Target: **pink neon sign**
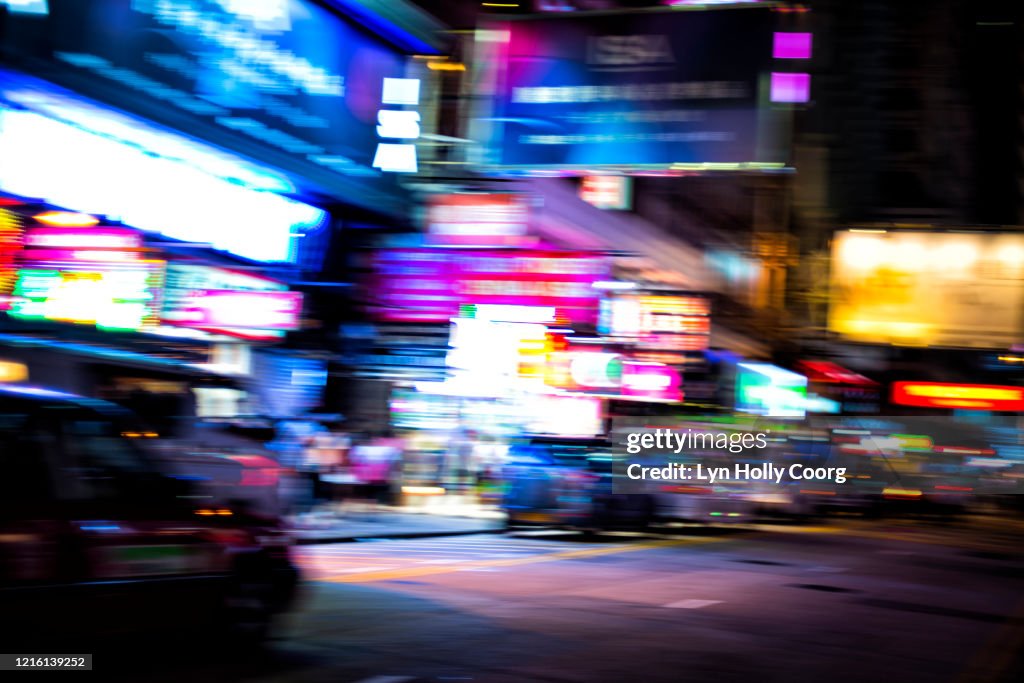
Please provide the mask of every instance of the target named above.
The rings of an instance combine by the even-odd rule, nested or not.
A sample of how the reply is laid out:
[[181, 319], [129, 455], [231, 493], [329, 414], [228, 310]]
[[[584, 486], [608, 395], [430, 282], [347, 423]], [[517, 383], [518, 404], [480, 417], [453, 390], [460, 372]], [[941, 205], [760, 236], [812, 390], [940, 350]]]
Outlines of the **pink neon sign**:
[[488, 304], [556, 307], [570, 322], [595, 323], [598, 314], [599, 292], [592, 283], [609, 278], [608, 260], [585, 252], [563, 252], [532, 250], [473, 250], [409, 248], [382, 250], [375, 255], [373, 277], [370, 282], [371, 314], [380, 320], [414, 322], [445, 322], [457, 315], [462, 304]]
[[623, 363], [623, 372], [621, 393], [623, 397], [628, 397], [678, 401], [682, 400], [682, 381], [679, 372], [665, 364], [630, 360]]
[[25, 237], [25, 246], [52, 249], [137, 249], [143, 247], [140, 234], [131, 230], [121, 228], [65, 227], [36, 227], [29, 230]]
[[175, 325], [202, 328], [234, 328], [260, 330], [293, 330], [298, 328], [302, 305], [302, 293], [286, 291], [249, 291], [195, 290], [174, 309], [163, 314], [164, 321]]

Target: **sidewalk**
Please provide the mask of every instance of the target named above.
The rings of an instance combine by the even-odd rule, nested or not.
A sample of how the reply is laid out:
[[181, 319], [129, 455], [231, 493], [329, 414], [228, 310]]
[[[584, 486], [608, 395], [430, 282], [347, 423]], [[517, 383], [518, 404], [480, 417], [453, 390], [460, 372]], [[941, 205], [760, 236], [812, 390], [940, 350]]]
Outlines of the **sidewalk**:
[[467, 503], [445, 496], [429, 505], [410, 505], [399, 507], [354, 507], [341, 510], [326, 507], [313, 512], [295, 516], [287, 520], [291, 535], [297, 544], [341, 542], [372, 539], [411, 538], [500, 532], [504, 525], [504, 515], [495, 510]]

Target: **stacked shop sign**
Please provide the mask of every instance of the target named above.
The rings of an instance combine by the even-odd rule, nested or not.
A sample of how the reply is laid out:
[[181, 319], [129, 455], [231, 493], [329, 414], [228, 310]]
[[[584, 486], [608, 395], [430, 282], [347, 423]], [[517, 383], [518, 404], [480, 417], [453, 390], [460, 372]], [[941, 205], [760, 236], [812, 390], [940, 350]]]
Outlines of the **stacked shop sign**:
[[614, 292], [602, 302], [599, 330], [602, 335], [629, 349], [632, 357], [638, 361], [661, 364], [671, 368], [686, 380], [686, 395], [688, 399], [708, 399], [714, 397], [716, 389], [713, 381], [705, 380], [707, 365], [704, 353], [708, 348], [711, 328], [711, 308], [709, 299], [701, 294], [662, 292], [627, 292]]

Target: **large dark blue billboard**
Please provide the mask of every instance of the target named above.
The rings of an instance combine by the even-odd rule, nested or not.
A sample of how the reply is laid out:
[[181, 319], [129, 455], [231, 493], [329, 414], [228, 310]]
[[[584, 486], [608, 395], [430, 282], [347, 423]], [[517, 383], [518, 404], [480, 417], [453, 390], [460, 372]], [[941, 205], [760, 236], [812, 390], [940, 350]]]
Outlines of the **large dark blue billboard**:
[[6, 57], [18, 68], [46, 78], [88, 96], [207, 139], [317, 182], [319, 192], [366, 201], [370, 196], [352, 190], [353, 184], [384, 190], [394, 179], [373, 165], [378, 139], [376, 129], [386, 79], [404, 79], [407, 61], [397, 49], [310, 0], [49, 0], [47, 13], [10, 13], [0, 34]]
[[515, 20], [493, 25], [478, 36], [493, 71], [479, 81], [491, 94], [492, 111], [482, 113], [483, 133], [491, 142], [487, 163], [505, 167], [587, 168], [612, 165], [759, 164], [782, 162], [777, 133], [783, 114], [767, 105], [773, 54], [774, 15], [770, 8], [736, 8], [710, 11], [666, 11]]

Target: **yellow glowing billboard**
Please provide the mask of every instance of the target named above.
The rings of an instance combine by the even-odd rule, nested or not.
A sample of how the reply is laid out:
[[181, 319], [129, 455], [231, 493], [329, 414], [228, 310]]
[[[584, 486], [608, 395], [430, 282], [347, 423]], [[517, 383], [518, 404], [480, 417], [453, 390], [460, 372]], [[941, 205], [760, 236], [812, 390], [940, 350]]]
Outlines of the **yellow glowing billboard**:
[[829, 322], [829, 329], [856, 341], [905, 345], [1004, 348], [1024, 340], [1024, 235], [1007, 233], [852, 230], [837, 232], [833, 241]]

